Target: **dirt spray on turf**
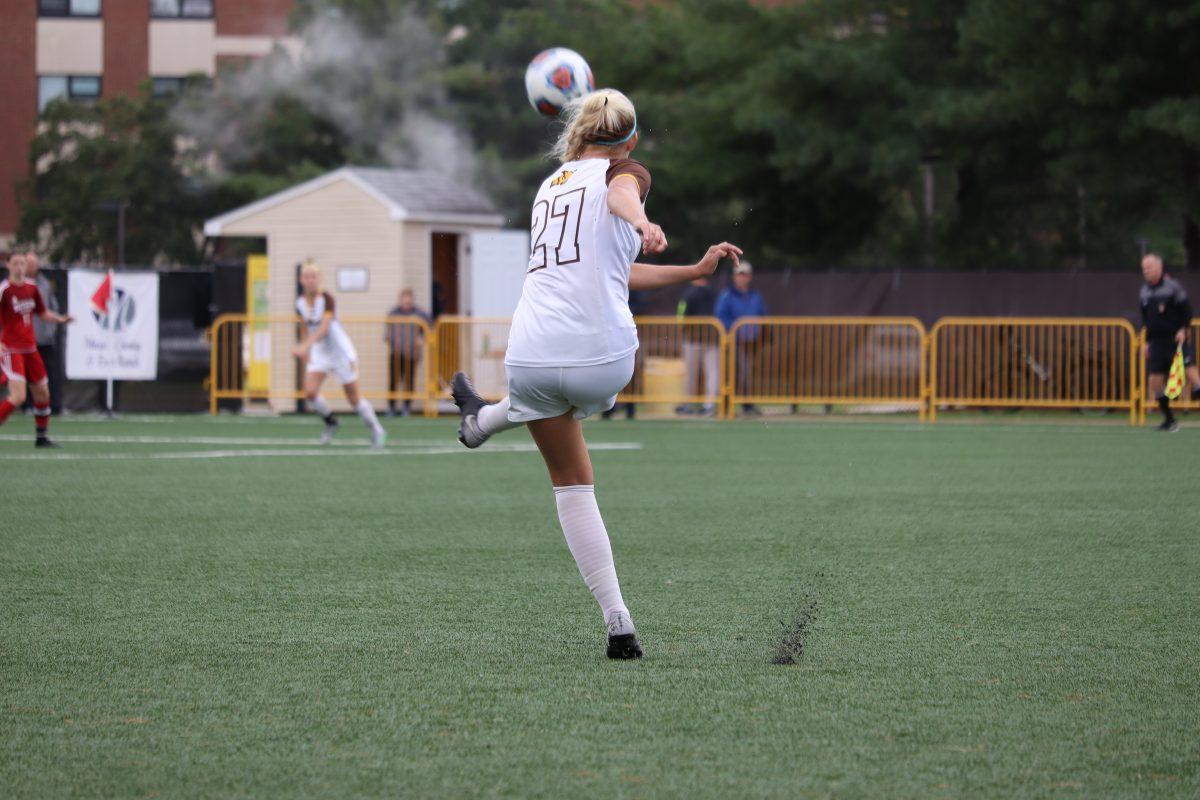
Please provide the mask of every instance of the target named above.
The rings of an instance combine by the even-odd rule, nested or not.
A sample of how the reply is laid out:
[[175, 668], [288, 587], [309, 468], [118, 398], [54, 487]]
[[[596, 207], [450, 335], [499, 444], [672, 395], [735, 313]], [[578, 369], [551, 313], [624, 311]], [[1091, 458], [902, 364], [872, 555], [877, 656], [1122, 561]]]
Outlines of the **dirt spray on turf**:
[[798, 663], [805, 651], [816, 623], [820, 606], [815, 592], [800, 593], [795, 612], [780, 621], [782, 631], [780, 640], [775, 649], [771, 663], [778, 665], [792, 665]]

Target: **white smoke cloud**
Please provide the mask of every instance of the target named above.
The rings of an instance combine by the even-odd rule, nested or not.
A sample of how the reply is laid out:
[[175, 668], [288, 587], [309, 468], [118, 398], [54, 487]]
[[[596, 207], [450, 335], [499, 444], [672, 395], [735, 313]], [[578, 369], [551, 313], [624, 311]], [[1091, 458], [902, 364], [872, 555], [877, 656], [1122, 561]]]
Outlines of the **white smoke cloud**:
[[250, 158], [261, 145], [252, 132], [267, 118], [278, 98], [291, 98], [334, 124], [354, 151], [372, 155], [388, 166], [434, 170], [470, 181], [477, 171], [473, 147], [467, 135], [450, 121], [449, 104], [439, 76], [445, 58], [442, 43], [421, 16], [410, 10], [400, 11], [386, 27], [377, 31], [363, 31], [356, 22], [326, 7], [298, 35], [299, 47], [279, 49], [245, 68], [220, 75], [212, 88], [189, 92], [177, 106], [175, 114], [180, 127], [204, 149], [212, 149], [229, 160]]

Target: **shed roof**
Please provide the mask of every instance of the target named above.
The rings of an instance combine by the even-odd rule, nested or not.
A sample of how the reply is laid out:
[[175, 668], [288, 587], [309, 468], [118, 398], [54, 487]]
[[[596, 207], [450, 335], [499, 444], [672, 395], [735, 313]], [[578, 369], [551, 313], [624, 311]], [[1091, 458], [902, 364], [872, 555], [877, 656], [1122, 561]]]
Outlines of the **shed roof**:
[[472, 187], [440, 173], [386, 168], [344, 167], [205, 221], [205, 235], [221, 236], [225, 227], [339, 181], [347, 181], [384, 205], [392, 220], [490, 226], [500, 226], [504, 221], [489, 200]]

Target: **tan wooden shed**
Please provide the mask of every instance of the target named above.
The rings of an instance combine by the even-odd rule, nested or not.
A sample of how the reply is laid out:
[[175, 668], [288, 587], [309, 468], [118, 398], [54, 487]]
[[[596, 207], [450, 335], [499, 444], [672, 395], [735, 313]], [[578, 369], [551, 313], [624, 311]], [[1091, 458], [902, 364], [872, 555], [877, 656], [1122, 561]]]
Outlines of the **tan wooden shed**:
[[[382, 168], [345, 167], [206, 221], [204, 231], [208, 237], [264, 237], [269, 267], [267, 312], [272, 316], [292, 316], [297, 292], [297, 267], [310, 258], [322, 267], [324, 287], [335, 297], [340, 317], [384, 316], [395, 304], [401, 288], [412, 288], [418, 307], [433, 312], [435, 282], [440, 285], [441, 313], [469, 313], [469, 264], [471, 235], [498, 231], [504, 221], [490, 201], [472, 187], [438, 173]], [[294, 360], [279, 355], [288, 352], [290, 333], [271, 331], [271, 388], [295, 385]], [[378, 389], [384, 380], [363, 360], [363, 390]], [[334, 386], [326, 389], [331, 401], [338, 392]], [[271, 403], [282, 410], [287, 403]]]

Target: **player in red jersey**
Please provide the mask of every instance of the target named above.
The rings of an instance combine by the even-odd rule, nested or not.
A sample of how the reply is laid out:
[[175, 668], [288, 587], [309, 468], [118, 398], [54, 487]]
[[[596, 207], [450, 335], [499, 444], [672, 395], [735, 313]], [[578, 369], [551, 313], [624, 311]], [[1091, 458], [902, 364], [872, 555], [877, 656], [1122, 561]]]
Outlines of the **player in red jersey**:
[[8, 262], [10, 278], [0, 283], [0, 370], [7, 379], [8, 397], [0, 403], [0, 424], [4, 423], [14, 410], [24, 402], [27, 384], [32, 395], [36, 428], [35, 447], [57, 447], [47, 434], [50, 411], [50, 398], [47, 372], [37, 349], [32, 319], [34, 315], [54, 323], [69, 323], [74, 320], [71, 316], [58, 314], [47, 309], [36, 284], [24, 281], [24, 255], [14, 254]]

